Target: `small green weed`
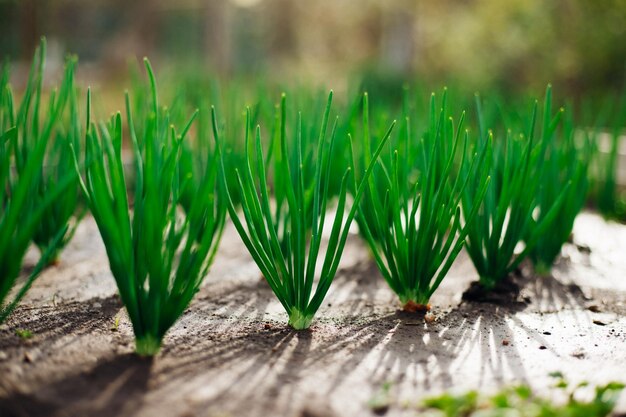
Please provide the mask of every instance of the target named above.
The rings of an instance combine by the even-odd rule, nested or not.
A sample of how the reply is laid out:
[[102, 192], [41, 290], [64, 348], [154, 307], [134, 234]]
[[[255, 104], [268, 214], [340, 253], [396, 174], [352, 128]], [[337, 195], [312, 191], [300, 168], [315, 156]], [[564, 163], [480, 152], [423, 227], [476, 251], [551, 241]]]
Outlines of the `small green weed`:
[[554, 388], [557, 391], [564, 391], [567, 395], [567, 402], [563, 404], [557, 404], [546, 398], [537, 396], [530, 387], [523, 385], [507, 388], [491, 396], [484, 396], [475, 391], [471, 391], [460, 395], [444, 394], [440, 396], [426, 399], [423, 403], [422, 414], [433, 417], [499, 417], [506, 416], [529, 417], [608, 417], [612, 412], [625, 385], [613, 382], [595, 387], [595, 395], [589, 400], [578, 399], [580, 389], [589, 386], [585, 382], [572, 387], [563, 379], [559, 379]]
[[15, 332], [15, 334], [23, 340], [27, 340], [32, 338], [34, 336], [33, 335], [32, 331], [25, 329], [16, 329]]

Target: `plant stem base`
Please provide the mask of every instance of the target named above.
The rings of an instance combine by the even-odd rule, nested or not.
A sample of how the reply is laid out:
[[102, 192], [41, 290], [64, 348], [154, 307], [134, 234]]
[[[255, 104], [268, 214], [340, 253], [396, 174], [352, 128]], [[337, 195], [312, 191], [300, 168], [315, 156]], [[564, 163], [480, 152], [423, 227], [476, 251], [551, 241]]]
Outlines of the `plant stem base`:
[[309, 328], [314, 317], [310, 315], [306, 315], [298, 310], [293, 309], [289, 316], [289, 319], [288, 323], [293, 329], [298, 330], [303, 330]]
[[146, 335], [136, 339], [136, 346], [135, 353], [140, 356], [155, 356], [159, 352], [161, 345], [161, 340], [151, 335]]
[[534, 267], [535, 272], [538, 276], [545, 277], [549, 277], [551, 274], [552, 269], [552, 265], [544, 263], [545, 262], [537, 262]]
[[403, 304], [403, 310], [407, 312], [413, 313], [420, 312], [426, 312], [430, 311], [432, 305], [428, 304], [423, 304], [417, 303], [411, 300], [410, 300]]

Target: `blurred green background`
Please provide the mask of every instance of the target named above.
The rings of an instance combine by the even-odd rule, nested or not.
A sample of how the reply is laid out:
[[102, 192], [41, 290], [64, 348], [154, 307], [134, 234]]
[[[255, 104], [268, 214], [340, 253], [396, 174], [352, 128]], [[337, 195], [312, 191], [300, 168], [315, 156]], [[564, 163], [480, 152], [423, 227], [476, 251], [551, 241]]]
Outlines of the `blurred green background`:
[[623, 91], [626, 71], [626, 0], [439, 0], [435, 1], [335, 0], [308, 1], [296, 0], [136, 0], [0, 0], [0, 54], [26, 66], [40, 36], [46, 35], [49, 43], [50, 65], [61, 64], [66, 53], [76, 53], [80, 56], [82, 76], [105, 82], [118, 79], [128, 71], [128, 58], [149, 56], [157, 68], [175, 67], [177, 71], [188, 68], [226, 77], [263, 77], [297, 83], [318, 83], [340, 89], [351, 80], [363, 79], [374, 88], [384, 89], [408, 80], [421, 82], [435, 88], [445, 84], [473, 91], [491, 89], [512, 93], [523, 91], [539, 95], [550, 81], [559, 93], [574, 97], [584, 94]]

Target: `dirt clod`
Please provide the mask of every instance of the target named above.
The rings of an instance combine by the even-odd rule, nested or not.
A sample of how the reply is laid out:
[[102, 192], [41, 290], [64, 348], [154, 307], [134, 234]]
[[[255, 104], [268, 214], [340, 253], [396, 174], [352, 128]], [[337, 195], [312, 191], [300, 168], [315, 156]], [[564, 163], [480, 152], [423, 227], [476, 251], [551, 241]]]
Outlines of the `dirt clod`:
[[304, 407], [300, 413], [300, 417], [334, 417], [338, 415], [328, 406], [323, 404], [321, 400], [315, 405], [310, 404]]
[[424, 321], [428, 324], [430, 324], [435, 323], [437, 319], [435, 315], [431, 312], [427, 312], [424, 317]]
[[38, 359], [39, 355], [39, 351], [37, 350], [24, 351], [23, 360], [26, 363], [33, 363]]
[[575, 244], [576, 247], [578, 251], [585, 254], [589, 254], [591, 253], [591, 249], [588, 245], [580, 244]]
[[469, 288], [462, 294], [462, 299], [466, 301], [471, 301], [475, 302], [488, 303], [499, 305], [508, 305], [520, 303], [519, 294], [520, 296], [520, 286], [514, 282], [512, 276], [510, 276], [505, 279], [497, 283], [493, 289], [486, 289], [478, 280], [471, 283]]

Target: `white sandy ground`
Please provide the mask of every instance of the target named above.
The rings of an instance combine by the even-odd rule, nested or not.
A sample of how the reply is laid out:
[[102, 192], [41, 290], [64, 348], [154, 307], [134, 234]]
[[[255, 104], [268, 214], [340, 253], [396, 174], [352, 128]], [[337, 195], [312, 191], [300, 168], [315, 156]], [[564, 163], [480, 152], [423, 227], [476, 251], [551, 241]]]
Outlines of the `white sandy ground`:
[[[427, 325], [421, 317], [398, 312], [397, 301], [369, 259], [368, 252], [357, 236], [350, 237], [339, 273], [310, 332], [295, 332], [285, 328], [286, 316], [229, 224], [217, 260], [195, 301], [166, 337], [162, 352], [151, 364], [129, 355], [133, 348], [131, 328], [115, 296], [115, 286], [93, 218], [86, 218], [63, 257], [61, 265], [44, 272], [22, 305], [0, 330], [0, 415], [107, 416], [333, 416], [374, 415], [367, 403], [386, 382], [391, 383], [389, 416], [420, 415], [416, 406], [421, 398], [447, 390], [458, 392], [473, 389], [491, 392], [502, 386], [525, 381], [542, 394], [551, 395], [549, 372], [562, 371], [572, 383], [588, 380], [592, 385], [626, 380], [626, 226], [608, 223], [593, 214], [583, 213], [576, 222], [574, 245], [568, 244], [552, 278], [528, 278], [519, 299], [531, 300], [507, 306], [461, 302], [461, 294], [477, 276], [466, 255], [462, 254], [432, 301], [437, 321]], [[13, 334], [16, 328], [32, 330], [35, 336], [25, 342]], [[621, 399], [617, 411], [626, 413], [626, 392]], [[113, 331], [116, 316], [120, 318], [119, 328]]]

